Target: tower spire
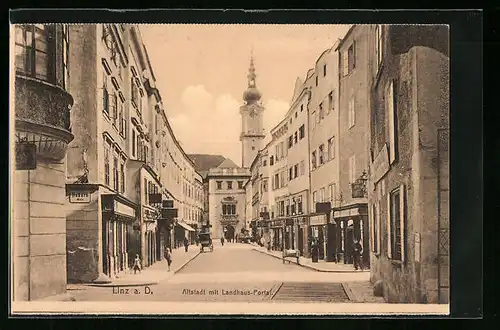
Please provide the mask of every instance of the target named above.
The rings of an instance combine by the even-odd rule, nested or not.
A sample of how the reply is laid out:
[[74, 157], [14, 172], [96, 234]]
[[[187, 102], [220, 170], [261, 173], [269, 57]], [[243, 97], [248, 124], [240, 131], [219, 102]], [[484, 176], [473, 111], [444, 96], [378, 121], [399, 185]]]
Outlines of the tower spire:
[[255, 88], [256, 86], [255, 78], [256, 78], [255, 68], [254, 63], [253, 51], [253, 47], [252, 45], [250, 60], [250, 64], [248, 76], [248, 87], [252, 87]]

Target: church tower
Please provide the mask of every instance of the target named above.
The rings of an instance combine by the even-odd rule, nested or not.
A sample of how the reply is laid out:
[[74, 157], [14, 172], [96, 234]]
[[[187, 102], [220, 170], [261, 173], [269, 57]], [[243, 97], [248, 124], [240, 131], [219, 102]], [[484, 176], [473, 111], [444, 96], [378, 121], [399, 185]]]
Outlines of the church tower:
[[256, 85], [256, 77], [254, 63], [252, 54], [250, 61], [250, 65], [249, 72], [247, 76], [248, 80], [248, 86], [243, 95], [244, 105], [240, 107], [240, 113], [242, 120], [242, 129], [240, 137], [240, 140], [242, 144], [242, 167], [249, 168], [251, 165], [258, 152], [262, 147], [262, 143], [265, 137], [263, 125], [263, 116], [264, 108], [261, 103], [261, 94]]

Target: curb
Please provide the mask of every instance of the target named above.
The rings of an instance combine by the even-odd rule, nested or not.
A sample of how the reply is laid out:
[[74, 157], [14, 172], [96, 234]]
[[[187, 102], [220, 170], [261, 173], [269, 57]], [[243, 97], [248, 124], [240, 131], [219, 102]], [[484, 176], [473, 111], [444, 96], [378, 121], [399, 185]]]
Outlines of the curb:
[[[299, 264], [291, 259], [290, 260], [286, 260], [288, 261], [302, 267], [310, 269], [318, 272], [335, 273], [348, 273], [346, 274], [355, 273], [360, 273], [360, 271], [356, 271], [354, 270], [350, 271], [338, 270], [326, 270], [317, 268], [309, 265], [298, 263]], [[253, 250], [281, 260], [282, 260], [282, 258], [276, 255], [254, 248], [253, 249]], [[368, 271], [361, 271], [361, 273], [366, 272], [370, 272]]]
[[163, 278], [159, 280], [147, 282], [139, 282], [121, 283], [123, 284], [117, 283], [107, 283], [103, 284], [93, 283], [89, 283], [81, 284], [85, 286], [100, 287], [125, 287], [140, 286], [144, 286], [155, 285], [164, 280], [167, 279], [175, 274], [181, 270], [189, 263], [197, 257], [201, 252], [199, 251], [187, 260], [177, 269], [172, 272], [168, 273], [172, 275]]

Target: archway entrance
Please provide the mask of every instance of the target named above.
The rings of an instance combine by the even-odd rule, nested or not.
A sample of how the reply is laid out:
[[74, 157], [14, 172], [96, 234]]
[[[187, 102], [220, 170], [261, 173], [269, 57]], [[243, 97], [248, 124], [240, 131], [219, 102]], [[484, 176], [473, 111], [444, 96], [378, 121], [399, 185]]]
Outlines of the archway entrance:
[[234, 240], [235, 236], [235, 228], [231, 225], [226, 225], [224, 228], [224, 236], [227, 241], [231, 241]]

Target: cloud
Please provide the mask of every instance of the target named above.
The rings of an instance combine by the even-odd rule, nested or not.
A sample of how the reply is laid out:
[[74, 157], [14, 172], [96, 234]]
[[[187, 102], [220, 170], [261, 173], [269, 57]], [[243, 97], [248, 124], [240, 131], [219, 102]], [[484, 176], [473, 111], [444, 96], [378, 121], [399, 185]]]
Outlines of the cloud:
[[[241, 144], [239, 137], [241, 130], [241, 118], [239, 111], [241, 103], [230, 94], [213, 95], [206, 90], [203, 85], [187, 87], [182, 94], [182, 111], [170, 118], [174, 133], [187, 153], [197, 153], [220, 154], [231, 159], [238, 165], [241, 161]], [[282, 100], [270, 99], [265, 105], [264, 119], [266, 134], [282, 119], [288, 109], [288, 103]]]

